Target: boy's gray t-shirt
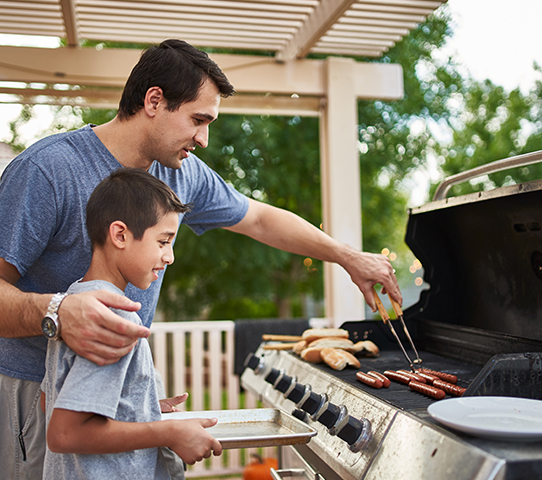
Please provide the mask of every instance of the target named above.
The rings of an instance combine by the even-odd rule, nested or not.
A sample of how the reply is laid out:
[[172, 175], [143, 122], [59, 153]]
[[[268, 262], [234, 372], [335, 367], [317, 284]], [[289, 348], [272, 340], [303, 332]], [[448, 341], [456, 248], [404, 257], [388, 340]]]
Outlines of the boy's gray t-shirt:
[[[90, 264], [91, 250], [85, 225], [87, 201], [95, 186], [112, 172], [123, 167], [100, 141], [90, 126], [77, 130], [44, 138], [28, 148], [8, 165], [0, 181], [0, 257], [16, 267], [21, 276], [15, 286], [26, 292], [47, 293], [63, 292], [76, 280], [83, 277]], [[184, 203], [190, 204], [191, 210], [179, 219], [199, 235], [209, 229], [234, 225], [244, 217], [248, 209], [248, 199], [236, 191], [194, 155], [189, 155], [178, 170], [169, 169], [154, 161], [149, 172], [169, 185]], [[44, 374], [44, 364], [47, 340], [43, 337], [24, 338], [0, 338], [0, 373], [24, 380], [41, 381]], [[139, 314], [144, 325], [151, 325], [164, 272], [160, 273], [160, 278], [144, 291], [128, 285], [126, 296], [143, 304]]]
[[[143, 422], [160, 421], [161, 417], [159, 401], [157, 395], [151, 351], [147, 339], [139, 339], [133, 350], [114, 364], [101, 367], [77, 355], [64, 342], [50, 340], [46, 358], [46, 373], [41, 386], [46, 395], [46, 421], [48, 426], [54, 407], [80, 412], [90, 412], [120, 421], [131, 422]], [[101, 480], [126, 478], [131, 480], [170, 479], [158, 447], [114, 454], [95, 455], [59, 454], [46, 450], [43, 478], [56, 480], [89, 479]], [[87, 282], [76, 282], [69, 288], [68, 293], [105, 289], [122, 295], [124, 293], [109, 282], [96, 280]], [[135, 323], [142, 324], [137, 313], [114, 310], [118, 314]]]

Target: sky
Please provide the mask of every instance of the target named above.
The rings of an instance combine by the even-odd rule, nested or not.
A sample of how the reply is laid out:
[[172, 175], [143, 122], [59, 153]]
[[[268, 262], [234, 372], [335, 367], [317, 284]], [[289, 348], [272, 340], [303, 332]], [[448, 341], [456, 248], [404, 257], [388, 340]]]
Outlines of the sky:
[[[509, 90], [519, 87], [524, 91], [528, 91], [537, 77], [533, 69], [534, 60], [542, 66], [542, 29], [539, 24], [542, 17], [542, 0], [474, 0], [449, 0], [448, 4], [453, 15], [454, 37], [445, 50], [467, 69], [474, 78], [481, 80], [488, 78]], [[8, 123], [19, 114], [19, 106], [0, 104], [0, 141], [5, 139], [9, 133]], [[38, 118], [29, 130], [39, 129], [39, 123], [45, 123], [49, 117], [47, 107], [38, 108]], [[52, 47], [58, 45], [58, 40], [39, 37], [40, 46], [46, 45]], [[0, 35], [0, 44], [14, 44], [14, 38], [21, 38], [17, 36]], [[28, 39], [23, 45], [38, 46], [34, 41]]]
[[476, 79], [481, 80], [488, 78], [509, 90], [519, 87], [526, 92], [533, 84], [535, 76], [533, 69], [533, 60], [542, 66], [542, 29], [539, 24], [542, 17], [542, 1], [538, 0], [478, 0], [449, 0], [448, 5], [452, 13], [454, 22], [454, 36], [449, 47], [450, 51], [455, 53], [455, 58], [462, 62]]

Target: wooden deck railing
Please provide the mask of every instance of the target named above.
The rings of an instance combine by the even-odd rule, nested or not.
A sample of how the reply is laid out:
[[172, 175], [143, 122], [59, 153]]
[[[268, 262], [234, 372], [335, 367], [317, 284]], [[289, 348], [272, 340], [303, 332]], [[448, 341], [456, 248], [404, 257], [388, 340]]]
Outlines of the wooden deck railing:
[[[200, 321], [196, 322], [154, 322], [151, 328], [152, 334], [150, 340], [156, 367], [162, 375], [168, 397], [187, 392], [191, 395], [184, 409], [193, 411], [250, 408], [258, 408], [258, 403], [255, 397], [246, 392], [240, 393], [239, 379], [234, 373], [234, 321]], [[216, 457], [189, 467], [186, 473], [186, 478], [208, 477], [218, 475], [239, 474], [250, 459], [253, 449], [240, 450], [232, 449], [224, 452], [222, 456]], [[261, 454], [267, 457], [276, 457], [276, 448], [265, 448]]]

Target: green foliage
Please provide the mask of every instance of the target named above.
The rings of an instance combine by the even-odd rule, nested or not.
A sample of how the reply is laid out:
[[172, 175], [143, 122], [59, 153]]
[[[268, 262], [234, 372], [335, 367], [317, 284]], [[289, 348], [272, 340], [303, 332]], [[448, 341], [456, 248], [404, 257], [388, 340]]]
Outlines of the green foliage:
[[[300, 296], [308, 294], [320, 299], [322, 295], [322, 263], [314, 260], [308, 267], [303, 264], [304, 258], [271, 248], [249, 238], [220, 230], [210, 231], [198, 238], [186, 227], [180, 229], [175, 246], [176, 262], [168, 268], [165, 281], [167, 286], [161, 296], [161, 305], [170, 318], [175, 318], [176, 312], [182, 311], [184, 316], [199, 317], [203, 305], [209, 309], [211, 318], [242, 318], [291, 316], [291, 303], [300, 302]], [[220, 116], [212, 127], [209, 148], [196, 153], [232, 185], [247, 196], [296, 212], [317, 227], [321, 222], [318, 123], [315, 118]], [[232, 305], [243, 307], [233, 312]]]
[[[395, 101], [359, 101], [359, 129], [364, 251], [379, 252], [386, 248], [398, 255], [394, 263], [402, 288], [410, 286], [414, 276], [408, 271], [414, 259], [403, 238], [413, 189], [419, 189], [419, 173], [436, 183], [435, 172], [448, 176], [501, 158], [542, 149], [542, 84], [540, 80], [527, 95], [518, 90], [508, 92], [488, 81], [478, 82], [460, 75], [457, 65], [439, 51], [451, 34], [448, 11], [445, 5], [381, 58], [359, 60], [400, 64], [403, 69], [405, 98]], [[209, 318], [218, 319], [306, 315], [302, 308], [304, 295], [320, 300], [322, 296], [322, 263], [276, 250], [245, 237], [218, 229], [198, 237], [185, 226], [180, 229], [175, 248], [176, 260], [166, 273], [160, 303], [167, 319]], [[318, 120], [314, 118], [223, 115], [212, 126], [209, 147], [196, 153], [233, 186], [247, 196], [295, 212], [317, 226], [321, 223]], [[542, 166], [535, 165], [492, 175], [487, 178], [453, 187], [452, 194], [460, 194], [537, 178], [542, 174]], [[77, 109], [76, 113], [86, 123], [102, 124], [115, 117], [115, 110]], [[32, 110], [25, 106], [21, 117], [12, 124], [13, 144], [21, 149], [18, 129], [31, 118]], [[147, 45], [88, 42], [84, 46], [100, 48], [145, 48]], [[436, 185], [431, 185], [427, 198]]]
[[413, 31], [378, 61], [399, 64], [403, 67], [404, 89], [404, 98], [396, 101], [360, 101], [358, 106], [361, 149], [362, 217], [363, 244], [366, 251], [378, 252], [386, 248], [397, 255], [394, 266], [402, 286], [413, 279], [408, 269], [414, 258], [403, 239], [406, 226], [407, 212], [413, 180], [413, 173], [428, 168], [428, 154], [432, 148], [437, 148], [438, 142], [430, 128], [450, 116], [446, 101], [462, 88], [463, 80], [450, 60], [444, 62], [436, 60], [434, 54], [451, 33], [446, 11], [442, 9]]

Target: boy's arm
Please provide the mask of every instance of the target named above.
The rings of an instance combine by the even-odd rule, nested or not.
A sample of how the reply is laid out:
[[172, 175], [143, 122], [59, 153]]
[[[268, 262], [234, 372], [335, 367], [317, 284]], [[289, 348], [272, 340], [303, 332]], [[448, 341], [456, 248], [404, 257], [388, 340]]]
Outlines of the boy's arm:
[[188, 464], [192, 464], [205, 458], [209, 458], [212, 452], [216, 457], [222, 453], [222, 445], [204, 429], [217, 424], [217, 419], [168, 420], [152, 422], [120, 422], [97, 414], [54, 408], [47, 431], [47, 443], [50, 450], [57, 453], [94, 454], [103, 454], [124, 452], [133, 450], [166, 446], [170, 448]]

